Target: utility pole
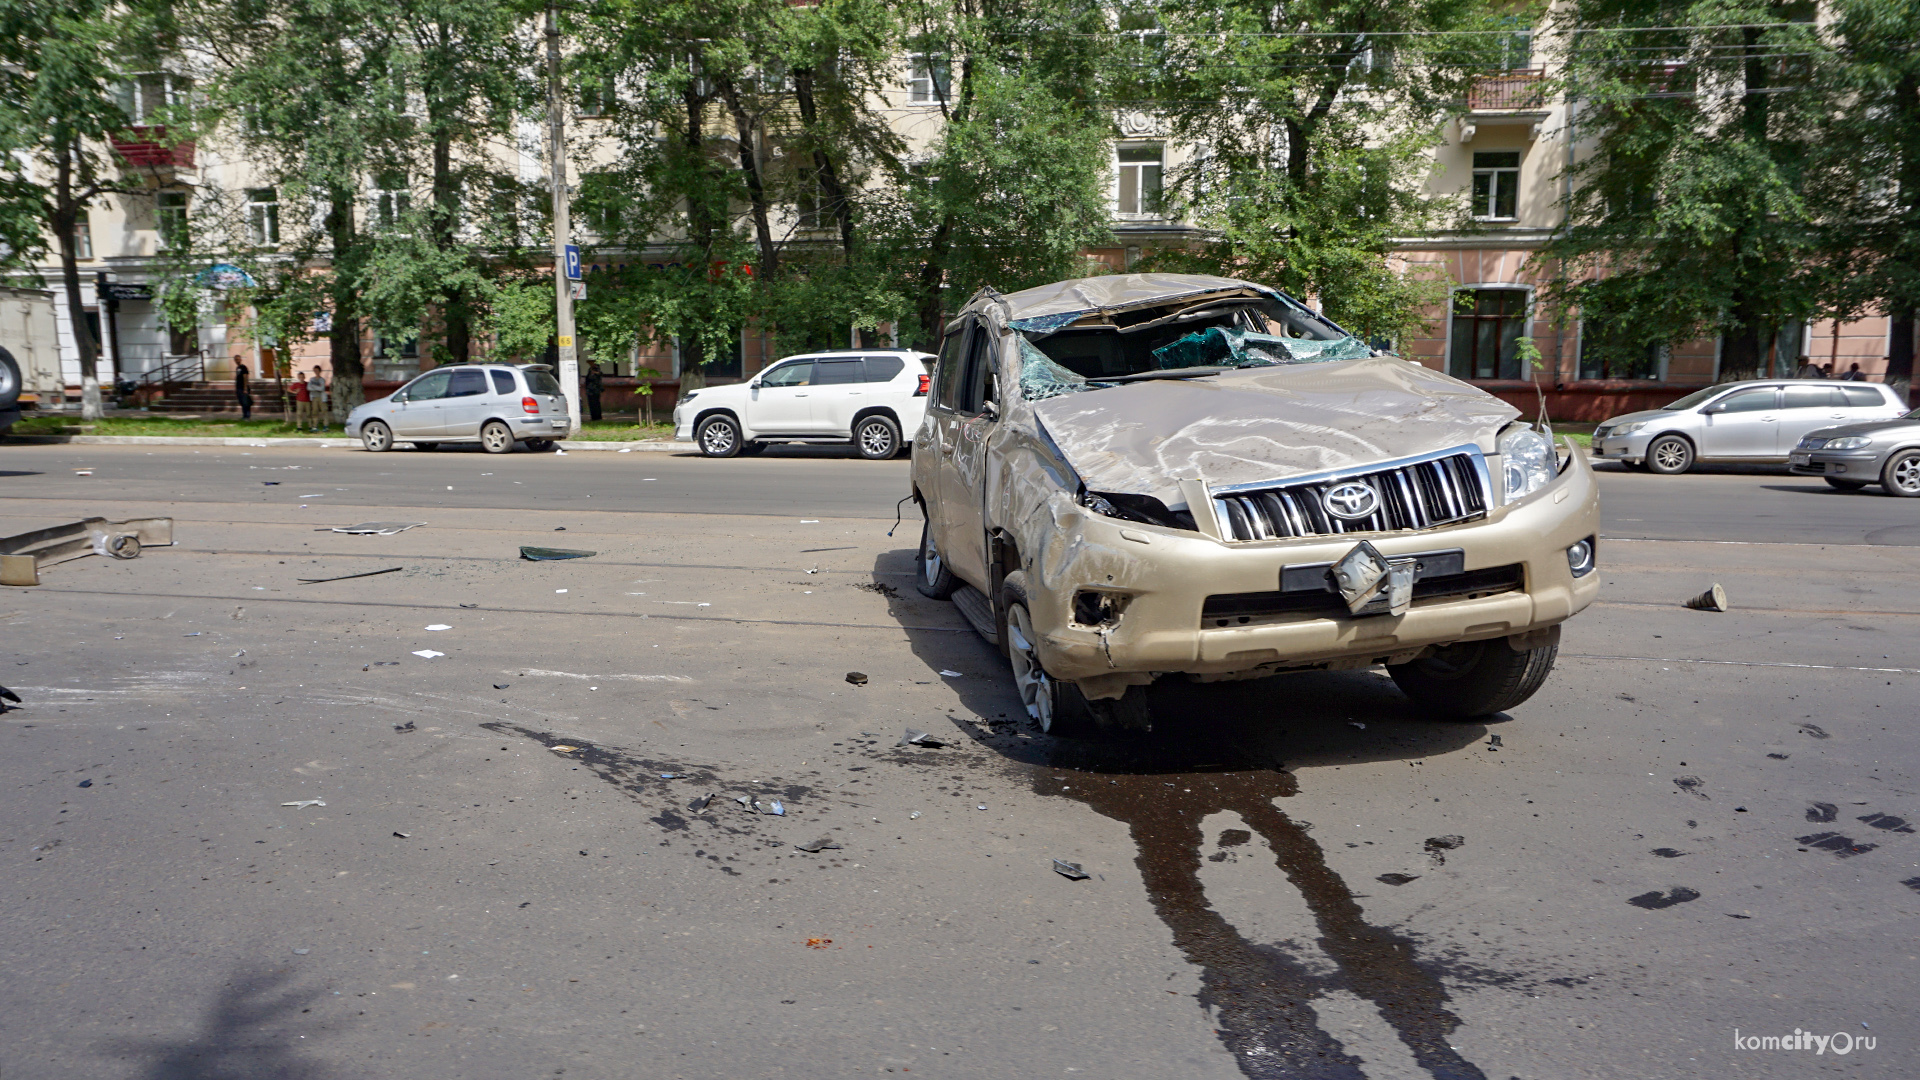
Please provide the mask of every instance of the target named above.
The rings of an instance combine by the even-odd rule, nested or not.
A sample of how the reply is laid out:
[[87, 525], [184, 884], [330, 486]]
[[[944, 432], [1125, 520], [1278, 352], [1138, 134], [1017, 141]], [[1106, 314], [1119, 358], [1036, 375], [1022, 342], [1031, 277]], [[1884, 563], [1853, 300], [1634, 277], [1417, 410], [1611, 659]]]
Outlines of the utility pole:
[[565, 107], [561, 76], [560, 35], [557, 24], [557, 0], [548, 0], [545, 17], [548, 76], [549, 149], [553, 207], [553, 277], [556, 296], [556, 332], [559, 370], [556, 374], [567, 404], [570, 432], [577, 434], [581, 427], [581, 409], [578, 365], [570, 279], [567, 272], [567, 250], [570, 243], [570, 232], [564, 114]]

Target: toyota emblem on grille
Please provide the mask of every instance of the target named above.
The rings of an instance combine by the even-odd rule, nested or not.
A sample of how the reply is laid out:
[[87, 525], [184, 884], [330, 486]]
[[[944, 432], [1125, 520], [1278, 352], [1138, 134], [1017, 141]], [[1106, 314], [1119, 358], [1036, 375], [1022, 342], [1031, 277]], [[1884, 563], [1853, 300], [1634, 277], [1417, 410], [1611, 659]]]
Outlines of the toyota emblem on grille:
[[1363, 519], [1372, 516], [1378, 508], [1379, 496], [1371, 486], [1364, 483], [1351, 481], [1334, 485], [1322, 495], [1323, 508], [1332, 516], [1347, 521]]

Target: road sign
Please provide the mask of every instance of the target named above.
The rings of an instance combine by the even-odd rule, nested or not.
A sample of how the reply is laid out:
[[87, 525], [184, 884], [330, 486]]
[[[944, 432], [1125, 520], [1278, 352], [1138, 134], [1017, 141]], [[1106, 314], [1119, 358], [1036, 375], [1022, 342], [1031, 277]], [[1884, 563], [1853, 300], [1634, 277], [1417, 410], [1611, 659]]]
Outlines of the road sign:
[[565, 248], [565, 265], [566, 277], [571, 280], [582, 280], [581, 258], [579, 249], [577, 245], [568, 244]]

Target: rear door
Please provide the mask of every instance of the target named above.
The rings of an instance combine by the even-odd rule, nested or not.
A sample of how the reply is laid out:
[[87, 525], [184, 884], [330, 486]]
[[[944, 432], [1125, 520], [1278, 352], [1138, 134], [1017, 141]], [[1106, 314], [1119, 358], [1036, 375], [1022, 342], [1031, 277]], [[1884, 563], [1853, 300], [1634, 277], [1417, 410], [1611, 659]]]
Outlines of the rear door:
[[811, 412], [814, 432], [851, 436], [852, 416], [868, 403], [864, 358], [856, 357], [823, 358], [815, 363], [812, 382]]
[[1776, 453], [1784, 456], [1807, 434], [1813, 431], [1842, 424], [1859, 417], [1853, 413], [1846, 394], [1840, 386], [1815, 386], [1791, 385], [1784, 388], [1783, 405], [1777, 434]]
[[1718, 458], [1760, 458], [1776, 456], [1780, 423], [1779, 392], [1778, 387], [1769, 386], [1739, 390], [1706, 406], [1701, 437], [1700, 456]]
[[941, 460], [941, 500], [946, 518], [946, 555], [953, 572], [981, 589], [987, 589], [983, 515], [986, 466], [986, 442], [995, 422], [985, 414], [985, 402], [997, 400], [990, 331], [977, 322], [971, 322], [963, 367], [947, 422], [952, 429]]
[[484, 368], [462, 366], [453, 368], [446, 397], [441, 408], [442, 434], [452, 438], [477, 438], [480, 425], [492, 409], [492, 391]]
[[396, 398], [403, 398], [392, 408], [387, 417], [396, 438], [404, 440], [434, 438], [444, 430], [441, 412], [451, 372], [443, 369], [429, 372], [408, 385]]

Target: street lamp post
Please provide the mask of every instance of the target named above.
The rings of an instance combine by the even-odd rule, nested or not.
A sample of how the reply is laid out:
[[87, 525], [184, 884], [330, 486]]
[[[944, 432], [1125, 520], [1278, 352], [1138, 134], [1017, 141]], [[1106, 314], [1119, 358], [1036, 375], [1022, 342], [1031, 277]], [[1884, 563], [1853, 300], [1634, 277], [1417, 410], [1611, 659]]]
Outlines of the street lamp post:
[[553, 209], [553, 275], [556, 303], [556, 332], [558, 359], [557, 377], [566, 400], [570, 431], [576, 433], [582, 428], [578, 365], [570, 279], [567, 272], [567, 252], [570, 236], [564, 109], [561, 74], [560, 35], [557, 23], [556, 0], [549, 0], [545, 13], [548, 77], [549, 151]]

